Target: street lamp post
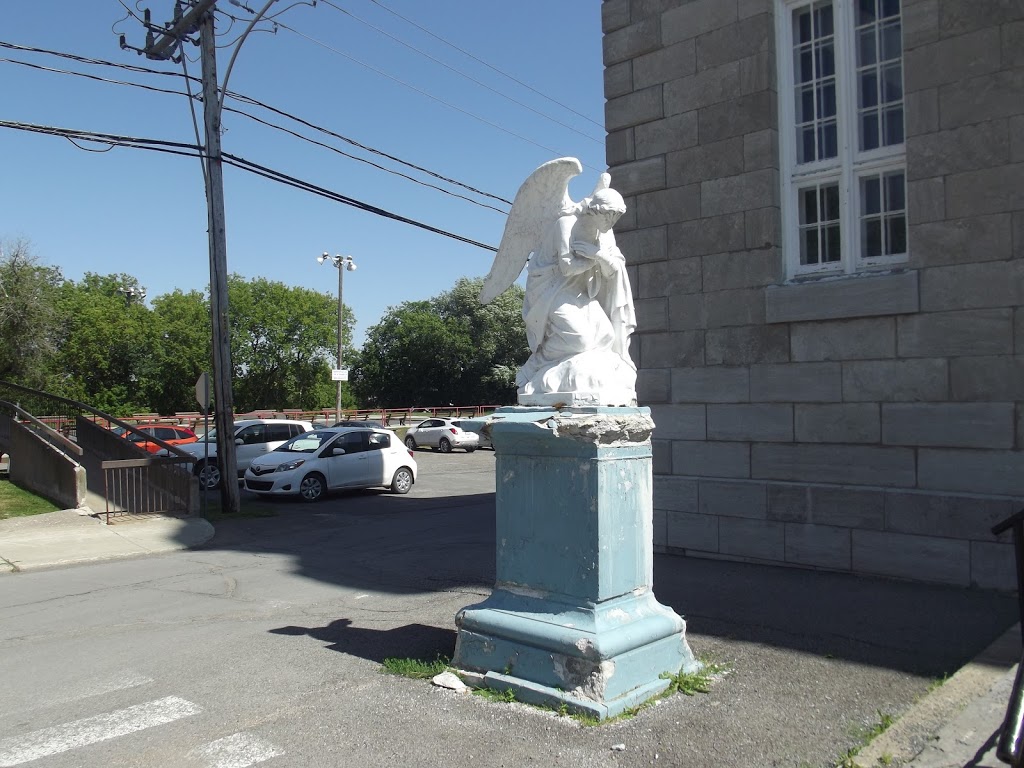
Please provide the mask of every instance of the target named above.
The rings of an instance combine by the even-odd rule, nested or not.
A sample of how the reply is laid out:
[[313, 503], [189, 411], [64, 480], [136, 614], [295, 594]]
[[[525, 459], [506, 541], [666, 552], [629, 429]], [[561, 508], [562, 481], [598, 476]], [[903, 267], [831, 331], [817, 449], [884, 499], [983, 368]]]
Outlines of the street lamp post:
[[125, 288], [118, 288], [116, 292], [123, 294], [126, 302], [126, 306], [130, 306], [134, 300], [141, 302], [146, 298], [146, 291], [143, 289], [137, 289], [133, 287], [129, 287]]
[[[336, 255], [332, 257], [325, 251], [321, 256], [317, 257], [317, 261], [321, 264], [330, 261], [338, 270], [338, 325], [337, 348], [337, 368], [342, 369], [343, 341], [343, 277], [345, 271], [355, 271], [356, 267], [352, 256], [344, 256]], [[340, 377], [337, 382], [336, 415], [336, 422], [341, 420], [342, 404], [342, 381]]]

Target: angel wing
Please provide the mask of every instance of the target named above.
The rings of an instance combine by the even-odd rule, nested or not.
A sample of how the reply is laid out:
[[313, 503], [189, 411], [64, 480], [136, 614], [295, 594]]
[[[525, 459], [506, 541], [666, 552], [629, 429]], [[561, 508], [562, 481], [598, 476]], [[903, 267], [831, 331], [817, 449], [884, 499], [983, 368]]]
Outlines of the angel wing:
[[522, 272], [531, 253], [536, 249], [547, 224], [556, 220], [563, 207], [571, 202], [568, 193], [568, 181], [582, 172], [582, 166], [576, 158], [566, 157], [550, 161], [540, 166], [523, 182], [514, 199], [495, 258], [479, 296], [479, 301], [484, 304], [491, 302], [509, 288]]

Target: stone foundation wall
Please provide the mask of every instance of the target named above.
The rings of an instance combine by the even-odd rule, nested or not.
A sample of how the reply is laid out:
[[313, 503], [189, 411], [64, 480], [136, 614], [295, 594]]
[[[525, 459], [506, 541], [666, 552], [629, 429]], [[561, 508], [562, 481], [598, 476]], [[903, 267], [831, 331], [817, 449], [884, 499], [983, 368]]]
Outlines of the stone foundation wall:
[[903, 0], [904, 68], [909, 260], [892, 271], [823, 281], [786, 281], [782, 237], [774, 0], [605, 0], [603, 10], [609, 170], [630, 208], [617, 229], [618, 242], [630, 263], [639, 323], [632, 351], [640, 369], [638, 393], [654, 417], [655, 547], [662, 551], [755, 560], [991, 588], [1012, 588], [1015, 570], [1009, 540], [992, 538], [989, 527], [1024, 505], [1024, 4], [1000, 0]]

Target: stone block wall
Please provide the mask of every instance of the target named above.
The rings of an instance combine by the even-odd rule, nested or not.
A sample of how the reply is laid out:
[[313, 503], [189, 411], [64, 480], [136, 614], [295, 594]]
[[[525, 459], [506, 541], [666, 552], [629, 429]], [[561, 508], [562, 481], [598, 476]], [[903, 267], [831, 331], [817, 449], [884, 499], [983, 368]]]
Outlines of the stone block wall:
[[639, 367], [638, 395], [655, 417], [655, 547], [662, 551], [848, 571], [987, 588], [1010, 588], [1016, 583], [1009, 539], [992, 538], [990, 526], [1024, 506], [1024, 3], [1001, 0], [903, 0], [909, 262], [892, 271], [824, 281], [787, 281], [783, 255], [774, 0], [606, 0], [603, 4], [607, 153], [614, 186], [626, 196], [629, 208], [616, 233], [631, 269], [639, 324], [632, 350]]

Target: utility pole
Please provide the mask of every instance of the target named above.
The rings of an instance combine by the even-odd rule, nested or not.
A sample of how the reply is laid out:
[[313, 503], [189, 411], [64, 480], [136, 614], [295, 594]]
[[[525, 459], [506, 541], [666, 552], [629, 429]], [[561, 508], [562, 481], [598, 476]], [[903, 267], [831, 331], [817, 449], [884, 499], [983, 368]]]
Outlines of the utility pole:
[[218, 456], [221, 472], [221, 507], [224, 512], [238, 513], [241, 509], [237, 478], [233, 414], [232, 371], [231, 361], [225, 217], [221, 144], [221, 104], [217, 81], [214, 17], [212, 9], [203, 15], [200, 24], [200, 33], [206, 154], [206, 173], [210, 267], [210, 281], [215, 411]]
[[162, 37], [143, 51], [150, 58], [166, 60], [185, 37], [199, 27], [202, 71], [205, 136], [205, 178], [208, 207], [208, 220], [214, 395], [216, 406], [215, 419], [218, 459], [221, 471], [221, 505], [223, 513], [236, 513], [241, 509], [236, 470], [236, 448], [234, 439], [232, 378], [228, 308], [226, 239], [221, 142], [221, 103], [217, 80], [214, 16], [213, 9], [217, 0], [198, 0], [195, 4], [169, 27]]

